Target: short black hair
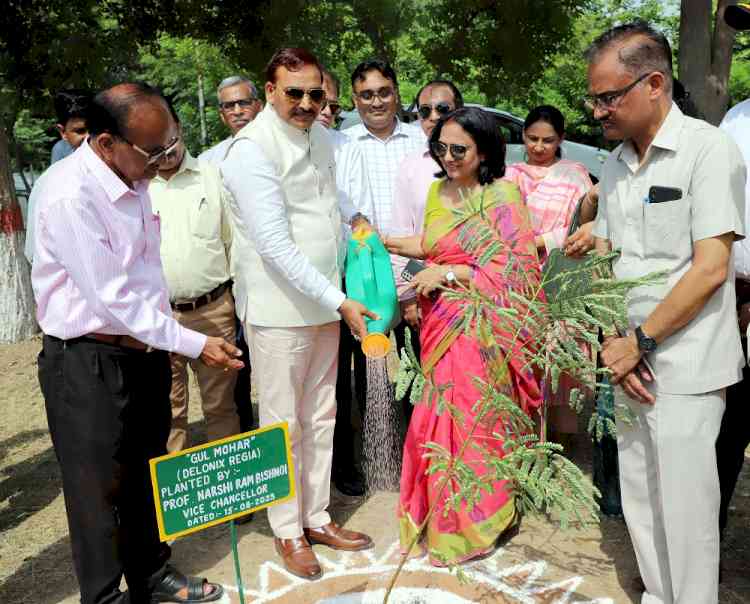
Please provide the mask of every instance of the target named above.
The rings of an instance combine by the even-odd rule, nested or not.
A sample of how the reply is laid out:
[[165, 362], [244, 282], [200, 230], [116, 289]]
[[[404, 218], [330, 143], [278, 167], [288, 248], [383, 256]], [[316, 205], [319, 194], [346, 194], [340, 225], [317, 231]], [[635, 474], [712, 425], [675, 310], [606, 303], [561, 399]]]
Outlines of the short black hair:
[[495, 118], [489, 113], [477, 107], [463, 107], [441, 118], [436, 125], [431, 134], [429, 151], [432, 158], [442, 169], [434, 176], [438, 178], [446, 177], [447, 174], [440, 159], [433, 150], [434, 143], [438, 142], [444, 125], [449, 122], [456, 121], [473, 140], [477, 147], [477, 151], [485, 156], [479, 167], [478, 180], [481, 185], [491, 184], [495, 180], [503, 177], [505, 173], [505, 163], [506, 147], [504, 138]]
[[71, 89], [69, 90], [62, 90], [56, 93], [53, 103], [58, 124], [65, 126], [70, 119], [76, 118], [87, 119], [89, 109], [93, 96], [92, 91], [77, 89]]
[[673, 84], [673, 77], [672, 54], [669, 42], [665, 35], [654, 28], [647, 22], [639, 18], [631, 22], [614, 27], [599, 35], [588, 47], [584, 53], [585, 58], [589, 64], [596, 62], [602, 53], [613, 46], [637, 37], [644, 38], [638, 43], [620, 48], [618, 52], [618, 59], [628, 72], [637, 77], [644, 72], [660, 72], [666, 78], [666, 91], [671, 93]]
[[[531, 110], [524, 121], [524, 132], [534, 124], [540, 121], [545, 122], [551, 125], [558, 136], [561, 138], [565, 135], [565, 122], [563, 114], [555, 107], [550, 105], [540, 105]], [[561, 150], [558, 146], [556, 153], [556, 157], [561, 157]]]
[[94, 137], [105, 132], [115, 136], [123, 136], [127, 129], [129, 115], [135, 105], [148, 99], [160, 99], [168, 109], [169, 104], [159, 89], [143, 82], [129, 82], [110, 88], [98, 93], [93, 99], [90, 108], [88, 120], [88, 128], [90, 135]]
[[395, 88], [398, 88], [398, 83], [396, 74], [393, 68], [388, 62], [378, 59], [368, 59], [357, 65], [351, 75], [351, 84], [353, 89], [356, 82], [365, 80], [368, 71], [377, 70], [385, 78], [391, 80]]
[[463, 96], [457, 87], [452, 81], [441, 79], [435, 79], [421, 87], [415, 96], [413, 104], [414, 108], [419, 106], [419, 98], [426, 89], [433, 87], [446, 87], [450, 89], [454, 99], [455, 109], [463, 108], [464, 104]]

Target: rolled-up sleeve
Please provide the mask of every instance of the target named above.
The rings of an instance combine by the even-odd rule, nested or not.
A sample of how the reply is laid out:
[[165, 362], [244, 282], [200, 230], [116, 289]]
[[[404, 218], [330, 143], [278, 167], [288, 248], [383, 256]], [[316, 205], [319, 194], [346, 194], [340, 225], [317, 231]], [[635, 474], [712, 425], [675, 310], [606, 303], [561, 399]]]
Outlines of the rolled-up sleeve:
[[336, 311], [345, 299], [345, 294], [335, 286], [315, 267], [294, 242], [290, 235], [283, 190], [274, 165], [257, 144], [247, 139], [241, 139], [234, 142], [235, 149], [222, 164], [221, 169], [225, 183], [239, 211], [239, 215], [249, 236], [254, 242], [259, 255], [293, 286], [304, 295], [316, 301], [329, 310]]

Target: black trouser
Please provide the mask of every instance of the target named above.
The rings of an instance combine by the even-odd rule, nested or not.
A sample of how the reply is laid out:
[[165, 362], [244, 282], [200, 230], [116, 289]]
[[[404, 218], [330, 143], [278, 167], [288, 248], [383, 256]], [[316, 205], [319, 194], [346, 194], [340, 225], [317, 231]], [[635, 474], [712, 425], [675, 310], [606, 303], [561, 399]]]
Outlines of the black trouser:
[[[148, 462], [150, 458], [165, 454], [171, 419], [169, 396], [171, 384], [170, 362], [166, 351], [142, 352], [82, 338], [64, 341], [44, 335], [43, 348], [38, 359], [40, 385], [45, 399], [49, 427], [55, 451], [61, 467], [64, 495], [74, 564], [80, 587], [82, 604], [149, 604], [154, 575], [160, 572], [170, 557], [170, 549], [159, 541]], [[123, 573], [128, 585], [129, 593], [119, 592], [119, 586]]]
[[[747, 399], [750, 394], [750, 371], [746, 365], [743, 370], [743, 380], [727, 388], [726, 397], [726, 407], [716, 445], [717, 459], [721, 496], [719, 523], [722, 536], [727, 523], [729, 505], [740, 474], [745, 457], [745, 450], [750, 442], [750, 406]], [[747, 342], [743, 337], [743, 345], [747, 354]]]
[[244, 333], [244, 327], [241, 321], [236, 320], [236, 346], [242, 351], [242, 355], [241, 359], [245, 366], [238, 371], [234, 394], [234, 398], [239, 418], [240, 428], [240, 432], [246, 432], [251, 430], [253, 426], [253, 412], [251, 400], [251, 369], [248, 345]]
[[352, 387], [352, 355], [354, 355], [354, 395], [358, 401], [361, 417], [364, 417], [364, 411], [366, 391], [366, 361], [359, 342], [354, 339], [347, 324], [342, 319], [340, 328], [339, 359], [336, 389], [337, 406], [333, 445], [333, 459], [332, 466], [335, 480], [336, 475], [351, 476], [355, 473], [355, 463], [354, 434], [351, 421], [352, 403], [353, 396]]
[[[352, 390], [351, 379], [352, 354], [354, 358], [354, 394], [358, 401], [361, 418], [365, 417], [366, 385], [366, 359], [361, 349], [361, 344], [354, 339], [348, 326], [343, 320], [340, 328], [339, 361], [336, 390], [337, 405], [336, 424], [334, 432], [333, 457], [333, 474], [350, 474], [354, 468], [354, 441], [351, 420]], [[405, 330], [410, 328], [412, 346], [418, 359], [420, 355], [419, 334], [403, 322], [394, 329], [399, 359], [401, 350], [405, 345]], [[410, 388], [403, 398], [402, 403], [407, 426], [412, 414], [413, 407], [409, 400]]]

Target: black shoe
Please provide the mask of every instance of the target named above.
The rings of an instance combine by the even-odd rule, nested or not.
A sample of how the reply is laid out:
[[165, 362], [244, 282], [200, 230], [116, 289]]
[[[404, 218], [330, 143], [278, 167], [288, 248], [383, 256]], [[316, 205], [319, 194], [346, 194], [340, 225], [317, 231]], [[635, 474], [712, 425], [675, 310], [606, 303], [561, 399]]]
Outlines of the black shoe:
[[366, 491], [366, 487], [363, 478], [354, 472], [353, 474], [347, 475], [340, 475], [334, 478], [334, 483], [337, 489], [343, 494], [349, 496], [363, 496]]

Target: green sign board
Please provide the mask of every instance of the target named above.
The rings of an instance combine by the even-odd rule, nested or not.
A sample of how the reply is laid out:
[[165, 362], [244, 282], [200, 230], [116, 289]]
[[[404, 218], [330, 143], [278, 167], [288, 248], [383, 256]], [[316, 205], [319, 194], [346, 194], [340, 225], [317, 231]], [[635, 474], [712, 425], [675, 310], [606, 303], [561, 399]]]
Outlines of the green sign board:
[[287, 423], [279, 423], [255, 430], [149, 460], [160, 536], [163, 541], [188, 534], [294, 497], [294, 481]]

